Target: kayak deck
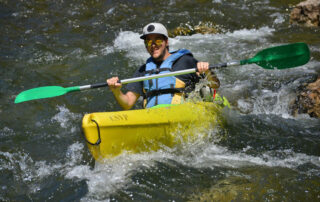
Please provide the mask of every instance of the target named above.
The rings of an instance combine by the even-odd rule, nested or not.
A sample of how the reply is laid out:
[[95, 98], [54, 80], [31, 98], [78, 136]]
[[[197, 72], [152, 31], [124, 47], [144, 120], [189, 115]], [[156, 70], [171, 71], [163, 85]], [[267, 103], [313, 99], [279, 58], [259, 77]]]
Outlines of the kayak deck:
[[204, 102], [194, 103], [190, 102], [177, 105], [167, 106], [145, 109], [123, 111], [111, 112], [100, 112], [87, 114], [83, 117], [82, 124], [83, 131], [88, 144], [89, 149], [95, 159], [111, 158], [124, 152], [131, 153], [137, 153], [157, 150], [164, 146], [168, 147], [172, 147], [182, 141], [193, 141], [192, 139], [197, 138], [194, 134], [204, 134], [209, 128], [213, 128], [217, 123], [219, 112], [223, 108], [223, 104], [219, 105], [211, 102]]

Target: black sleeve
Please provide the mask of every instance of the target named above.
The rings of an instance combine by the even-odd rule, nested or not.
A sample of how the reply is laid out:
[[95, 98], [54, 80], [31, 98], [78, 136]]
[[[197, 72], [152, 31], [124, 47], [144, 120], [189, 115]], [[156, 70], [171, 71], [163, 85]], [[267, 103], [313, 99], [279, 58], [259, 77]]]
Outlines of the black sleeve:
[[[188, 69], [195, 69], [197, 66], [198, 61], [191, 55], [184, 55], [176, 61], [173, 65], [173, 71], [176, 71]], [[181, 80], [185, 83], [187, 88], [189, 88], [193, 89], [195, 85], [195, 83], [199, 82], [200, 79], [195, 72], [190, 74], [176, 76], [177, 78]]]
[[[126, 87], [127, 91], [129, 91], [139, 94], [139, 95], [143, 95], [143, 83], [141, 80], [140, 82], [136, 82], [127, 84]], [[134, 73], [132, 78], [141, 77], [145, 76], [145, 65], [143, 65]]]

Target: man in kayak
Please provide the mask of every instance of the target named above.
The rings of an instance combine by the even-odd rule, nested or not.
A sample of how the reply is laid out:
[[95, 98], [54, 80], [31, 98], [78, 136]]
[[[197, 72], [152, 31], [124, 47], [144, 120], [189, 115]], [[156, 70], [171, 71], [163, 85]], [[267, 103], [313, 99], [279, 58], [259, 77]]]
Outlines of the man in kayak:
[[144, 97], [144, 107], [147, 108], [160, 104], [180, 104], [186, 92], [190, 92], [194, 89], [195, 85], [201, 79], [200, 74], [206, 73], [210, 82], [210, 87], [216, 89], [220, 87], [220, 82], [213, 72], [209, 70], [209, 62], [198, 62], [193, 56], [191, 52], [185, 49], [181, 49], [173, 52], [169, 52], [168, 30], [160, 23], [150, 23], [143, 28], [143, 35], [139, 38], [143, 39], [147, 50], [151, 57], [134, 73], [133, 77], [140, 77], [155, 74], [159, 74], [173, 71], [177, 71], [187, 69], [197, 68], [197, 73], [175, 76], [166, 77], [127, 84], [127, 92], [123, 93], [121, 90], [122, 85], [119, 81], [118, 77], [113, 77], [107, 80], [108, 85], [114, 96], [121, 107], [126, 110], [131, 109], [141, 95]]

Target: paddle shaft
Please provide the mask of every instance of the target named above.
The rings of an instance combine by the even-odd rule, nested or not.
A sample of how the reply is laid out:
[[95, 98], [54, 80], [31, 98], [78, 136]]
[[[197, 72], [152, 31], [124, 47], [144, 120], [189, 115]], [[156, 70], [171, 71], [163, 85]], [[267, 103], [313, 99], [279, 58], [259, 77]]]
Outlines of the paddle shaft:
[[[153, 75], [140, 77], [125, 79], [121, 80], [120, 83], [125, 84], [148, 80], [160, 78], [171, 76], [175, 76], [193, 73], [194, 73], [198, 70], [195, 68], [191, 69], [189, 69], [171, 72], [160, 74]], [[235, 66], [240, 65], [240, 61], [231, 61], [233, 62], [223, 63], [218, 64], [208, 67], [211, 69], [217, 69], [231, 66]], [[104, 87], [108, 86], [108, 84], [106, 83], [98, 83], [96, 84], [80, 86], [79, 87], [80, 90], [84, 90], [89, 89]]]
[[[255, 64], [265, 69], [286, 69], [303, 65], [309, 61], [310, 57], [310, 52], [307, 44], [303, 43], [295, 43], [291, 44], [268, 48], [258, 52], [253, 58], [247, 59], [239, 61], [235, 61], [224, 63], [217, 64], [209, 68], [212, 69], [217, 69], [226, 67], [231, 66], [235, 66], [249, 64]], [[96, 88], [109, 86], [106, 82], [89, 85], [77, 86], [64, 88], [59, 86], [52, 86], [40, 87], [24, 91], [16, 96], [15, 103], [25, 102], [26, 101], [46, 98], [60, 96], [70, 92]], [[176, 76], [186, 74], [194, 73], [198, 70], [195, 68], [184, 70], [153, 75], [134, 78], [126, 79], [119, 81], [120, 83], [125, 84], [142, 81], [159, 78], [170, 76]]]

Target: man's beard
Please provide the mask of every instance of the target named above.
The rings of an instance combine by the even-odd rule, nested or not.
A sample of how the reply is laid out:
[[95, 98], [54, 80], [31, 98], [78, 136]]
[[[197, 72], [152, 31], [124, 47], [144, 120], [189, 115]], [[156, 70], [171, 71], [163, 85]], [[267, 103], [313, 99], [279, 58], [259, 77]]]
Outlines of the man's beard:
[[160, 55], [156, 58], [152, 58], [154, 59], [154, 61], [158, 62], [162, 62], [164, 59], [166, 53], [166, 49], [163, 49], [163, 50]]

